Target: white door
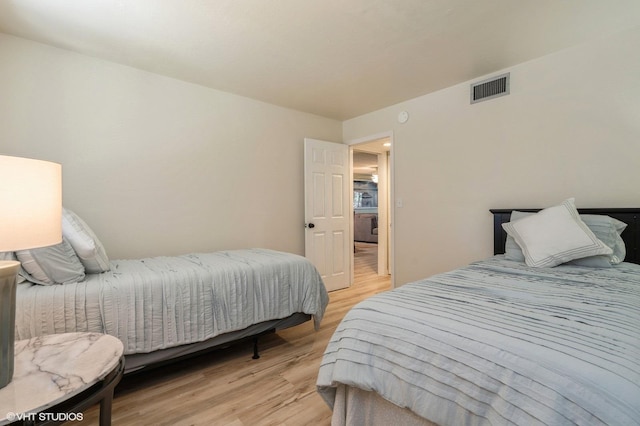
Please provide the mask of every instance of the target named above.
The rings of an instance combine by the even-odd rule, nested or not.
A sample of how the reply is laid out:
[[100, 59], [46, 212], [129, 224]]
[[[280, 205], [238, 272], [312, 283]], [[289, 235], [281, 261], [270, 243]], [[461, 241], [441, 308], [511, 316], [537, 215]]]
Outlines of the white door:
[[304, 151], [305, 159], [304, 163], [305, 201], [305, 255], [315, 265], [322, 277], [328, 291], [349, 287], [351, 278], [350, 266], [350, 232], [349, 203], [352, 202], [349, 192], [349, 147], [342, 144], [309, 139], [305, 139]]

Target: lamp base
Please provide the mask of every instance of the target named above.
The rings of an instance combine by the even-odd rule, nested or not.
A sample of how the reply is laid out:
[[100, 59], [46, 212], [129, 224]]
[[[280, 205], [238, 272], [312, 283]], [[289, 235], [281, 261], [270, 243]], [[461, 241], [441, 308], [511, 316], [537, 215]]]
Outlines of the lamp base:
[[4, 387], [10, 383], [13, 377], [14, 362], [15, 322], [16, 288], [16, 278], [20, 266], [20, 262], [14, 261], [0, 261], [0, 388]]

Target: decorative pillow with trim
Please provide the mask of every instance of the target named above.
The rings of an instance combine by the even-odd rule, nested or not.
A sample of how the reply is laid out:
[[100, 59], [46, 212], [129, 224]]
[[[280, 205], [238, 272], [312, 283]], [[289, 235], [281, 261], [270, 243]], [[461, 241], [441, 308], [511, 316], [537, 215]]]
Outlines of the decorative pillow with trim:
[[563, 201], [560, 205], [544, 209], [537, 213], [519, 220], [506, 223], [502, 225], [506, 232], [513, 237], [522, 250], [527, 265], [533, 267], [552, 267], [576, 259], [599, 255], [611, 255], [614, 251], [597, 238], [584, 222], [580, 218], [574, 204], [574, 198]]
[[[626, 249], [625, 244], [620, 235], [626, 228], [627, 224], [619, 220], [606, 215], [586, 214], [581, 214], [580, 218], [585, 223], [598, 239], [613, 250], [612, 255], [604, 255], [590, 256], [583, 258], [575, 259], [566, 263], [578, 266], [607, 268], [617, 264], [623, 261], [626, 255]], [[524, 254], [514, 238], [508, 235], [505, 244], [505, 258], [511, 260], [521, 262], [525, 261]], [[514, 210], [511, 215], [511, 221], [516, 221], [522, 218], [530, 216], [536, 213], [518, 211]]]

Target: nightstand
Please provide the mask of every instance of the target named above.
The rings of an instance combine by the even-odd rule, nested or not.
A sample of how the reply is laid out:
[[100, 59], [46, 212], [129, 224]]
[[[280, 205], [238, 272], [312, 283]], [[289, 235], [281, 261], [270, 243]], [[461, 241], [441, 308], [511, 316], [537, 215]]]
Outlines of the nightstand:
[[124, 367], [123, 346], [120, 340], [112, 336], [98, 333], [64, 333], [44, 336], [15, 342], [15, 351], [14, 374], [12, 382], [0, 390], [0, 425], [9, 424], [59, 424], [68, 421], [81, 420], [85, 409], [94, 404], [100, 403], [100, 425], [111, 425], [111, 407], [114, 389], [123, 375]]

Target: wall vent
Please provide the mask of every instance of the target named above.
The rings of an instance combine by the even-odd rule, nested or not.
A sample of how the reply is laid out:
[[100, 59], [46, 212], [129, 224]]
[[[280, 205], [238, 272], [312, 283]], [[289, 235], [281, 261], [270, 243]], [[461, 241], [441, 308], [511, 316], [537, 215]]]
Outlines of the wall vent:
[[471, 83], [471, 104], [491, 99], [509, 94], [510, 88], [510, 73], [500, 75], [475, 83]]

